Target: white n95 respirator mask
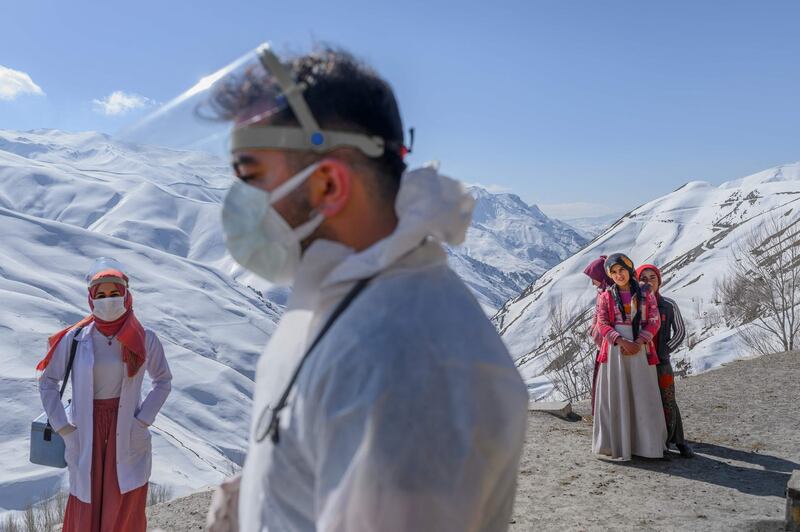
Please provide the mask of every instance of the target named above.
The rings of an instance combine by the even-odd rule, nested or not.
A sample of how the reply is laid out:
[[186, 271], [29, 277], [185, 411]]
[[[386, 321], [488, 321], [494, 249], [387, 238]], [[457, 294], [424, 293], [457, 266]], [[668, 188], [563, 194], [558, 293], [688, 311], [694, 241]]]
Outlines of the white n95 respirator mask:
[[232, 256], [241, 266], [273, 283], [281, 285], [291, 284], [301, 258], [301, 242], [313, 233], [325, 219], [321, 213], [314, 215], [311, 219], [295, 228], [291, 227], [275, 209], [274, 205], [300, 186], [318, 168], [318, 163], [314, 163], [293, 176], [270, 193], [237, 180], [230, 188], [225, 198], [222, 211], [222, 220], [226, 247]]

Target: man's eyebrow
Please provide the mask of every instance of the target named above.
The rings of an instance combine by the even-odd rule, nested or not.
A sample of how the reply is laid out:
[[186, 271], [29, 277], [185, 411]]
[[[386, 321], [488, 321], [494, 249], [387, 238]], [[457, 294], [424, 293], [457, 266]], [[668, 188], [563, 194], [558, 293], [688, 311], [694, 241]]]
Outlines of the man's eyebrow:
[[254, 176], [253, 174], [243, 175], [242, 166], [258, 165], [258, 160], [253, 156], [245, 154], [241, 154], [234, 157], [231, 163], [235, 175], [246, 182], [252, 180]]
[[234, 166], [239, 165], [253, 165], [258, 163], [257, 159], [251, 155], [245, 154], [240, 154], [242, 155], [237, 155], [233, 157], [232, 163]]

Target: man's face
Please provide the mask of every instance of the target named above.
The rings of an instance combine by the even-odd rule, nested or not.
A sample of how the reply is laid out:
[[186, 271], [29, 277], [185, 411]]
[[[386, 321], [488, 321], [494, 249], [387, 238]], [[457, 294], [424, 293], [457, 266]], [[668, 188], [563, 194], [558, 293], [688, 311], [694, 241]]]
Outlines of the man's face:
[[[285, 154], [278, 150], [243, 150], [232, 153], [232, 163], [234, 174], [249, 185], [270, 192], [289, 179], [295, 174], [289, 163]], [[312, 207], [309, 203], [306, 182], [273, 205], [276, 210], [291, 227], [295, 227], [307, 221], [311, 216]]]
[[639, 277], [640, 282], [644, 283], [649, 285], [654, 292], [658, 291], [660, 287], [658, 277], [655, 271], [649, 269], [645, 269]]

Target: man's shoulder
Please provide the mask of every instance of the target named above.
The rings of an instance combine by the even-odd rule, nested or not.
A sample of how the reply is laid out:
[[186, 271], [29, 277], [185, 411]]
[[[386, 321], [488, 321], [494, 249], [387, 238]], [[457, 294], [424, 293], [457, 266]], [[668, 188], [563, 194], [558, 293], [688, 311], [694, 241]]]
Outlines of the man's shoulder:
[[[363, 356], [373, 358], [378, 353], [383, 361], [400, 356], [417, 357], [430, 363], [452, 356], [453, 352], [461, 351], [465, 356], [472, 357], [482, 352], [488, 357], [503, 356], [510, 359], [501, 339], [475, 298], [459, 278], [445, 265], [375, 279], [342, 317], [342, 328], [332, 329], [330, 345], [337, 344], [331, 353], [334, 357]], [[342, 349], [352, 352], [347, 355]]]
[[447, 265], [436, 265], [422, 270], [391, 275], [383, 279], [378, 278], [372, 294], [374, 306], [392, 308], [392, 314], [383, 318], [393, 318], [392, 323], [398, 325], [397, 330], [412, 328], [427, 332], [435, 332], [440, 329], [467, 327], [471, 324], [491, 327], [489, 320], [475, 297], [460, 278]]

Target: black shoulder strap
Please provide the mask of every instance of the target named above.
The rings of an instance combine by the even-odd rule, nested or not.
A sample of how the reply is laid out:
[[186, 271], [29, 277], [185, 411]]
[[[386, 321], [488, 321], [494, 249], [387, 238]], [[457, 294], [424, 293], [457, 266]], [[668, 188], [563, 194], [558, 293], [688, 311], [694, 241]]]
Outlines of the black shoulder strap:
[[[83, 328], [76, 328], [73, 337], [68, 361], [63, 382], [62, 383], [59, 396], [62, 397], [66, 388], [76, 352], [77, 350], [78, 341], [77, 337]], [[52, 427], [50, 424], [48, 418], [43, 434], [44, 441], [51, 441], [52, 435]]]
[[60, 397], [63, 397], [64, 392], [66, 387], [73, 364], [76, 353], [78, 342], [78, 336], [83, 328], [76, 328], [73, 337], [68, 361], [63, 382], [60, 391]]
[[[279, 417], [280, 411], [286, 407], [288, 397], [297, 379], [304, 364], [310, 355], [340, 315], [345, 311], [360, 292], [365, 288], [372, 278], [361, 279], [342, 300], [332, 313], [298, 364], [277, 405], [271, 410], [272, 414], [270, 422], [265, 431], [256, 434], [256, 441], [260, 442], [269, 434], [275, 444], [279, 439], [278, 431]], [[270, 409], [268, 407], [260, 416], [265, 416]]]

